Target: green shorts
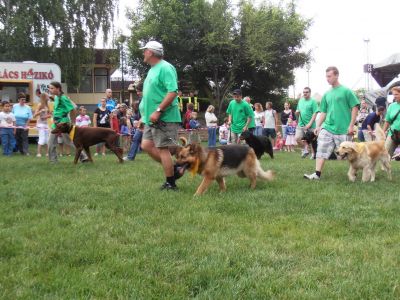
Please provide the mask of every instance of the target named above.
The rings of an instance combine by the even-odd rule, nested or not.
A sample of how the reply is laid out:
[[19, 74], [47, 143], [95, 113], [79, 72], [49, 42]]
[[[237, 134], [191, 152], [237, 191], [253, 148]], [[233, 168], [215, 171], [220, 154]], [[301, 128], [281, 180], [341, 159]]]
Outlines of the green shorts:
[[143, 136], [143, 140], [150, 140], [154, 142], [155, 147], [160, 148], [176, 145], [178, 142], [178, 133], [179, 123], [165, 123], [156, 126], [152, 125], [145, 125], [144, 130]]

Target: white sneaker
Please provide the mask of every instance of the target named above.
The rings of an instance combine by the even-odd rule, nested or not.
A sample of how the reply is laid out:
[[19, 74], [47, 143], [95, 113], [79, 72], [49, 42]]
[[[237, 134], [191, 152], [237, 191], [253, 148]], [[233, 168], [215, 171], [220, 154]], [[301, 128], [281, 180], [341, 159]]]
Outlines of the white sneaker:
[[102, 153], [102, 156], [106, 156], [106, 154], [104, 153]]
[[94, 156], [98, 156], [98, 155], [97, 151], [94, 155]]
[[314, 173], [309, 175], [308, 174], [304, 174], [304, 176], [302, 176], [306, 179], [313, 180], [320, 180], [320, 177], [316, 175], [318, 174]]
[[43, 156], [39, 153], [35, 156], [39, 158]]

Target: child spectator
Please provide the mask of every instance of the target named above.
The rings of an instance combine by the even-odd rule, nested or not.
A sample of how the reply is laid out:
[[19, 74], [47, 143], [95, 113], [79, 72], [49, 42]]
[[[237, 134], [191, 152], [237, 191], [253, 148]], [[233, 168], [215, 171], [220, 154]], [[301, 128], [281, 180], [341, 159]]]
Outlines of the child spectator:
[[199, 134], [197, 131], [201, 126], [197, 119], [197, 112], [192, 112], [191, 115], [190, 119], [189, 124], [191, 131], [189, 137], [189, 142], [190, 144], [195, 143], [200, 143], [201, 141], [201, 139]]
[[220, 126], [219, 131], [219, 142], [221, 145], [225, 145], [228, 144], [229, 138], [229, 131], [228, 118], [225, 118], [224, 121], [224, 123]]
[[79, 110], [79, 114], [76, 118], [76, 126], [79, 127], [89, 127], [89, 126], [91, 123], [90, 117], [87, 115], [87, 111], [85, 107], [84, 106], [80, 106]]
[[46, 146], [46, 156], [48, 156], [48, 142], [49, 134], [48, 119], [51, 118], [51, 115], [48, 104], [49, 96], [45, 93], [41, 93], [39, 99], [40, 97], [40, 103], [37, 108], [34, 114], [34, 117], [37, 117], [37, 121], [36, 125], [39, 135], [37, 150], [37, 157], [41, 157], [42, 156], [41, 152], [42, 146]]
[[117, 109], [113, 109], [110, 115], [110, 121], [111, 129], [115, 131], [116, 133], [120, 133], [120, 128], [118, 118], [118, 111]]
[[187, 110], [184, 116], [183, 124], [183, 128], [186, 129], [190, 129], [190, 123], [191, 115], [194, 109], [194, 107], [193, 103], [187, 103]]
[[120, 133], [122, 137], [122, 143], [124, 152], [126, 152], [129, 150], [130, 146], [130, 132], [129, 128], [127, 124], [127, 119], [124, 117], [123, 116], [120, 120]]
[[280, 132], [278, 130], [277, 134], [276, 141], [275, 145], [274, 150], [279, 150], [280, 152], [283, 148], [285, 144], [285, 142], [282, 138], [282, 136]]
[[287, 121], [287, 125], [285, 129], [286, 133], [285, 147], [286, 147], [285, 151], [291, 152], [295, 152], [294, 147], [297, 144], [295, 136], [296, 130], [296, 122], [289, 118]]
[[15, 134], [16, 130], [15, 126], [16, 122], [16, 119], [14, 115], [11, 111], [11, 107], [10, 103], [5, 101], [3, 104], [3, 110], [0, 114], [0, 131], [1, 139], [3, 150], [3, 155], [7, 156], [11, 156], [15, 145]]

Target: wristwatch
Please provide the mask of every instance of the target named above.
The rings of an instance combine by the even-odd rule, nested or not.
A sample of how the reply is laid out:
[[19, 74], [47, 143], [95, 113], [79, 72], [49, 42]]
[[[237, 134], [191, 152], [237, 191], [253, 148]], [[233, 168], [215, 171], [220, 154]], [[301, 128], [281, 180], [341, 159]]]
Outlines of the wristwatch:
[[162, 113], [163, 111], [159, 106], [156, 110], [156, 112], [158, 112]]

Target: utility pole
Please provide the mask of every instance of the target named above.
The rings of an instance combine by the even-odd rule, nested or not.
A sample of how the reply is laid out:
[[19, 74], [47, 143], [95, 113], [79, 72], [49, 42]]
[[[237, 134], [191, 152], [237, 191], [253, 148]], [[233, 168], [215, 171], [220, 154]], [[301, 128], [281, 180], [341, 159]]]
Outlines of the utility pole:
[[[368, 38], [364, 38], [364, 41], [366, 45], [366, 64], [368, 65], [370, 64], [369, 57], [369, 45], [370, 39]], [[366, 74], [366, 90], [369, 91], [370, 89], [370, 84], [369, 79], [370, 81], [370, 76], [368, 72]]]

